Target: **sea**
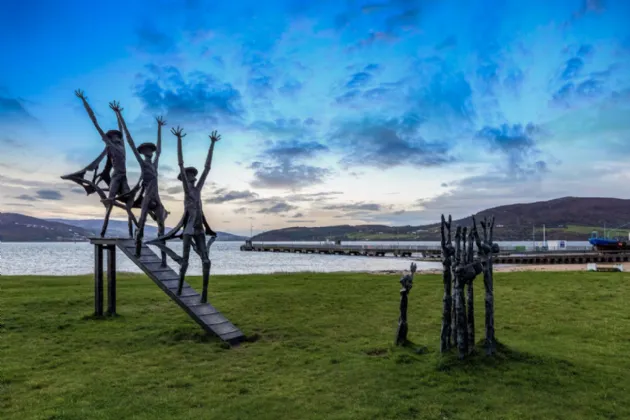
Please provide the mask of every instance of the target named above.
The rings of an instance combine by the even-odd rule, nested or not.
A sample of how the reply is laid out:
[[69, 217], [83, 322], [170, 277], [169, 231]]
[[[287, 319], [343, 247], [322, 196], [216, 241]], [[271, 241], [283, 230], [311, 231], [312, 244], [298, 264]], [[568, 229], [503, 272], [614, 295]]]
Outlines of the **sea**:
[[[408, 270], [411, 262], [416, 262], [418, 271], [440, 269], [442, 263], [417, 261], [415, 257], [373, 257], [309, 254], [257, 252], [240, 251], [241, 242], [226, 241], [213, 243], [210, 252], [212, 274], [230, 275], [284, 272], [370, 272], [401, 271]], [[0, 243], [0, 276], [15, 275], [46, 275], [59, 276], [89, 274], [94, 270], [94, 246], [86, 242], [56, 242], [30, 243]], [[117, 251], [117, 271], [121, 272], [142, 273], [122, 252]], [[438, 246], [438, 242], [344, 242], [344, 244], [369, 245], [398, 245], [402, 246], [429, 245]], [[201, 275], [201, 262], [197, 255], [191, 251], [188, 274], [193, 275]], [[532, 242], [499, 242], [500, 245], [532, 247]], [[589, 246], [588, 242], [576, 241], [568, 241], [567, 246]], [[181, 256], [182, 244], [179, 242], [171, 245], [172, 249]], [[169, 266], [178, 272], [178, 265], [169, 260]], [[318, 244], [320, 242], [281, 242], [297, 244], [306, 243]]]

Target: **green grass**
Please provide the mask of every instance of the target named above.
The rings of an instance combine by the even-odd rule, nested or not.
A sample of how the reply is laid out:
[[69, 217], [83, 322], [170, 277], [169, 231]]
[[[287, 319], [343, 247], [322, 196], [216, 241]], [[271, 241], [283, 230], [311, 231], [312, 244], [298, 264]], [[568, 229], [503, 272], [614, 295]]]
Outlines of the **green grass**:
[[[104, 319], [91, 318], [93, 286], [90, 277], [0, 277], [0, 419], [15, 419], [380, 419], [630, 419], [630, 275], [622, 273], [498, 273], [496, 277], [496, 332], [504, 347], [500, 356], [493, 360], [479, 355], [465, 362], [438, 354], [442, 288], [439, 276], [417, 276], [410, 297], [409, 337], [417, 347], [427, 346], [427, 354], [392, 346], [398, 315], [398, 276], [355, 274], [305, 274], [234, 276], [214, 276], [211, 283], [210, 300], [248, 335], [259, 339], [230, 350], [214, 338], [209, 338], [144, 275], [119, 275], [119, 317]], [[483, 319], [482, 282], [477, 279], [477, 337], [481, 339]], [[190, 281], [198, 288], [200, 281], [196, 277]]]
[[[588, 226], [568, 225], [564, 231], [584, 234], [589, 236], [593, 231], [597, 231], [600, 236], [604, 236], [604, 228], [602, 227]], [[629, 229], [617, 229], [608, 227], [605, 232], [610, 236], [622, 235], [627, 236], [630, 231]]]
[[409, 241], [418, 240], [418, 234], [414, 233], [401, 233], [397, 234], [393, 233], [368, 233], [359, 232], [355, 233], [350, 233], [346, 235], [348, 239], [346, 240], [355, 241], [390, 241], [405, 240]]

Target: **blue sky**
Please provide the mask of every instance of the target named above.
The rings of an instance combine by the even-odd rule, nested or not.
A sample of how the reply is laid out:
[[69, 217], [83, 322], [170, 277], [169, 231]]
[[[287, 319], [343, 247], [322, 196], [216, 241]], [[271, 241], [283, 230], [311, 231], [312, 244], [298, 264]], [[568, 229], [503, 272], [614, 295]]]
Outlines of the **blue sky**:
[[[115, 128], [115, 118], [106, 103], [119, 100], [136, 142], [156, 141], [155, 115], [163, 115], [167, 121], [161, 165], [161, 195], [174, 225], [182, 211], [182, 190], [176, 178], [175, 138], [169, 128], [179, 125], [187, 132], [184, 149], [186, 164], [202, 167], [209, 143], [208, 134], [215, 129], [223, 135], [216, 147], [213, 168], [203, 193], [213, 228], [238, 233], [284, 227], [371, 223], [416, 225], [435, 222], [442, 211], [461, 217], [493, 206], [568, 196], [627, 197], [630, 173], [627, 161], [630, 144], [630, 2], [624, 0], [444, 1], [439, 0], [214, 2], [199, 0], [116, 1], [102, 2], [24, 0], [4, 5], [0, 19], [1, 51], [5, 64], [0, 71], [0, 209], [43, 217], [101, 218], [103, 211], [97, 197], [87, 197], [73, 185], [58, 178], [85, 165], [102, 151], [102, 144], [73, 91], [84, 89], [104, 129]], [[139, 169], [129, 153], [130, 183], [135, 184]]]

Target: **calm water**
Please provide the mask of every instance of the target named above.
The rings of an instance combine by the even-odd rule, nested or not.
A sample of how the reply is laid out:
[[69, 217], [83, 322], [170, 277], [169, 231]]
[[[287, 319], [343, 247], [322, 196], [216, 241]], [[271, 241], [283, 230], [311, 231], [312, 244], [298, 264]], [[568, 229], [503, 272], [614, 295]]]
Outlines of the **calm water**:
[[[371, 271], [392, 270], [401, 271], [408, 268], [413, 258], [344, 256], [333, 255], [251, 252], [240, 251], [241, 242], [215, 242], [212, 246], [210, 254], [212, 262], [212, 274], [238, 274], [311, 271], [316, 272], [349, 271]], [[0, 275], [72, 275], [93, 273], [94, 259], [93, 246], [88, 243], [0, 243]], [[141, 271], [123, 254], [118, 250], [117, 266], [118, 271], [140, 273]], [[189, 273], [193, 275], [201, 275], [201, 263], [197, 255], [191, 251]], [[419, 270], [441, 268], [441, 263], [425, 262], [416, 262]], [[400, 245], [438, 245], [434, 242], [401, 242]], [[181, 256], [181, 242], [170, 246]], [[384, 242], [354, 242], [363, 245], [384, 245]], [[510, 242], [505, 245], [531, 245], [531, 242]], [[178, 271], [178, 265], [170, 261], [168, 265]], [[589, 245], [585, 242], [571, 242], [570, 245]]]

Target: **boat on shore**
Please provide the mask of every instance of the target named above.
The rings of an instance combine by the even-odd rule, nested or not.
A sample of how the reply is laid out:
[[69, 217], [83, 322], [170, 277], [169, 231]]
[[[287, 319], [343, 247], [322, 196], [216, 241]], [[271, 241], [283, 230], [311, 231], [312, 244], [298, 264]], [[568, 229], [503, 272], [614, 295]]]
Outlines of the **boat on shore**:
[[621, 237], [615, 237], [611, 238], [605, 237], [599, 237], [597, 232], [593, 231], [589, 239], [589, 243], [592, 245], [595, 250], [602, 251], [625, 251], [630, 250], [630, 245], [627, 240]]

